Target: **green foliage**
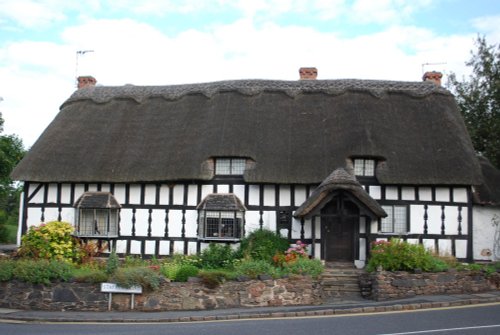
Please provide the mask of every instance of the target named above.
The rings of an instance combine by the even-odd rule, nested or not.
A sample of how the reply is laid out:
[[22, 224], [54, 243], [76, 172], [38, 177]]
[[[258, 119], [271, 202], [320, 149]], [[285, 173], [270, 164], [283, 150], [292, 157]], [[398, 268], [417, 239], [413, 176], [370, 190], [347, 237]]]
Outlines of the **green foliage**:
[[36, 226], [32, 226], [22, 238], [22, 244], [19, 250], [18, 255], [22, 257], [48, 259], [53, 259], [69, 261], [71, 262], [79, 260], [80, 253], [77, 241], [71, 234], [74, 230], [72, 224], [65, 222], [54, 221]]
[[112, 275], [116, 270], [119, 267], [120, 263], [119, 259], [116, 253], [116, 252], [113, 251], [109, 256], [107, 260], [106, 266], [106, 270], [105, 270], [108, 275]]
[[0, 281], [8, 281], [12, 279], [13, 277], [13, 272], [16, 264], [14, 260], [8, 259], [0, 259]]
[[174, 280], [175, 281], [181, 282], [185, 282], [187, 281], [189, 277], [193, 277], [197, 276], [198, 272], [200, 271], [196, 266], [190, 265], [180, 265], [175, 275]]
[[285, 273], [299, 275], [309, 275], [316, 278], [323, 273], [324, 267], [320, 260], [315, 259], [311, 259], [300, 257], [292, 262], [288, 262], [283, 265], [283, 269], [285, 270]]
[[[0, 242], [7, 243], [14, 243], [16, 239], [16, 230], [11, 228], [17, 226], [18, 219], [19, 197], [21, 191], [21, 187], [10, 179], [10, 174], [13, 169], [22, 158], [25, 152], [22, 142], [16, 135], [1, 135], [0, 138]], [[0, 123], [0, 133], [2, 132]]]
[[274, 276], [275, 272], [275, 268], [266, 260], [245, 260], [240, 264], [236, 267], [235, 271], [240, 274], [247, 276], [251, 278], [256, 278], [260, 275], [269, 275]]
[[271, 263], [274, 255], [278, 253], [283, 253], [288, 249], [290, 245], [287, 239], [283, 238], [280, 235], [268, 230], [263, 229], [254, 231], [241, 241], [240, 247], [240, 251], [245, 259], [262, 260]]
[[396, 239], [392, 239], [389, 241], [377, 241], [372, 244], [371, 254], [367, 266], [367, 271], [376, 271], [379, 267], [387, 271], [411, 271], [419, 269], [425, 272], [434, 272], [444, 270], [448, 268], [446, 262], [435, 257], [420, 244], [412, 244]]
[[466, 125], [476, 151], [481, 154], [487, 157], [494, 166], [500, 169], [500, 56], [500, 45], [488, 45], [484, 37], [477, 37], [476, 44], [477, 49], [476, 53], [471, 53], [471, 59], [465, 64], [472, 68], [472, 75], [466, 80], [459, 81], [454, 73], [450, 74], [448, 84], [454, 93], [460, 110], [463, 114]]
[[40, 259], [36, 260], [28, 259], [23, 259], [16, 262], [16, 266], [13, 270], [13, 277], [18, 280], [35, 284], [50, 284], [51, 281], [57, 280], [66, 281], [71, 278], [74, 268], [70, 263], [64, 261]]
[[106, 282], [108, 279], [108, 273], [103, 269], [98, 267], [90, 266], [83, 266], [75, 269], [74, 268], [71, 278], [78, 282], [97, 283]]
[[237, 259], [235, 252], [231, 249], [230, 245], [226, 244], [222, 245], [223, 244], [210, 243], [208, 248], [204, 249], [200, 255], [201, 265], [202, 268], [210, 269], [225, 268], [230, 268], [234, 266]]
[[118, 268], [110, 279], [116, 283], [120, 286], [128, 288], [137, 285], [142, 286], [146, 290], [155, 290], [159, 288], [161, 280], [160, 274], [149, 267], [136, 266], [132, 267], [126, 267]]
[[166, 263], [161, 266], [160, 271], [165, 277], [173, 281], [175, 281], [175, 280], [177, 273], [182, 265], [174, 262], [168, 262], [170, 263]]

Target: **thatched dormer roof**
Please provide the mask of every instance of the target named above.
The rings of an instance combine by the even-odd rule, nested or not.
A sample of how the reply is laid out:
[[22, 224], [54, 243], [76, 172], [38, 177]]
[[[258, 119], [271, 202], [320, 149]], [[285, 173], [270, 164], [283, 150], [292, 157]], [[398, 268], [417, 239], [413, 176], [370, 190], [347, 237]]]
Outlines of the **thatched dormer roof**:
[[379, 161], [376, 173], [379, 182], [386, 184], [439, 184], [468, 185], [481, 183], [481, 171], [465, 127], [452, 95], [445, 89], [428, 82], [400, 82], [365, 80], [326, 80], [292, 81], [240, 80], [187, 85], [155, 86], [90, 87], [78, 90], [61, 106], [61, 110], [11, 176], [17, 180], [48, 182], [142, 182], [213, 179], [213, 171], [207, 163], [212, 157], [246, 157], [256, 163], [243, 175], [246, 182], [265, 183], [294, 183], [301, 184], [320, 183], [336, 168], [345, 166], [347, 158], [370, 157]]

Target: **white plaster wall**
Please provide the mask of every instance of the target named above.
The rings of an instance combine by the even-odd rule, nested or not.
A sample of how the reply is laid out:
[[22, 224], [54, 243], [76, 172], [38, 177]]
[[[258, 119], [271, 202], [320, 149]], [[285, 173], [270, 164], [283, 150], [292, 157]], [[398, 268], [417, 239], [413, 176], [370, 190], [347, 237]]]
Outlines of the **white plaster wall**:
[[120, 235], [125, 236], [130, 236], [132, 233], [132, 209], [121, 209], [120, 214]]
[[137, 209], [136, 211], [136, 215], [135, 232], [136, 236], [147, 236], [148, 224], [148, 218], [149, 214], [147, 209]]
[[229, 193], [230, 188], [228, 184], [221, 184], [217, 186], [218, 193], [226, 194]]
[[[65, 204], [69, 204], [73, 205], [71, 202], [71, 185], [69, 184], [62, 184], [61, 187], [61, 203]], [[76, 198], [75, 201], [77, 200]]]
[[[492, 220], [496, 214], [500, 219], [500, 207], [480, 206], [474, 206], [473, 211], [473, 256], [475, 260], [495, 260], [495, 251], [494, 247], [495, 235], [498, 239], [498, 233], [496, 234], [497, 227], [492, 224]], [[497, 250], [496, 260], [500, 260], [500, 250]]]
[[306, 187], [304, 186], [297, 186], [295, 189], [295, 205], [298, 206], [302, 205], [303, 201], [304, 203], [306, 199]]
[[246, 211], [245, 216], [245, 234], [247, 235], [251, 232], [260, 228], [259, 223], [260, 215], [259, 211]]
[[465, 188], [454, 188], [453, 191], [453, 197], [454, 202], [458, 202], [467, 203], [467, 189]]
[[172, 191], [173, 191], [173, 204], [177, 205], [181, 205], [183, 204], [184, 196], [184, 185], [180, 184], [179, 185], [175, 185]]
[[42, 203], [43, 201], [43, 187], [35, 193], [34, 193], [39, 184], [35, 183], [29, 185], [28, 194], [28, 196], [33, 196], [31, 203]]
[[[120, 184], [115, 186], [113, 194], [115, 198], [119, 204], [124, 204], [125, 202], [125, 189], [124, 185]], [[76, 188], [75, 191], [75, 202], [81, 194], [81, 193], [76, 194]], [[80, 190], [83, 191], [83, 190], [84, 189]]]
[[369, 186], [369, 193], [372, 198], [376, 200], [380, 200], [381, 198], [381, 187], [379, 186]]
[[260, 189], [258, 185], [249, 185], [249, 197], [248, 201], [249, 205], [259, 205], [259, 197]]
[[235, 194], [240, 200], [244, 205], [245, 203], [245, 186], [243, 185], [234, 185], [233, 188], [233, 194]]
[[162, 205], [169, 205], [169, 199], [170, 189], [167, 184], [162, 184], [160, 187], [160, 196], [159, 203]]
[[275, 196], [275, 190], [274, 185], [265, 185], [264, 188], [264, 206], [275, 206], [275, 201], [276, 203]]
[[264, 211], [263, 214], [263, 222], [264, 228], [269, 230], [276, 231], [277, 226], [276, 219], [276, 212], [274, 211]]
[[414, 187], [403, 187], [402, 190], [401, 194], [402, 196], [402, 200], [410, 201], [415, 200], [415, 191]]
[[419, 187], [418, 189], [419, 199], [422, 201], [432, 201], [432, 191], [430, 187]]
[[129, 203], [132, 204], [140, 204], [141, 200], [141, 189], [140, 185], [130, 185], [129, 190]]
[[385, 199], [390, 200], [398, 200], [398, 191], [397, 187], [391, 186], [387, 186], [385, 190]]
[[450, 190], [449, 188], [437, 187], [435, 193], [436, 201], [449, 202], [450, 200]]
[[156, 185], [146, 185], [145, 187], [145, 191], [144, 200], [146, 204], [155, 204], [156, 200]]
[[188, 205], [195, 206], [199, 205], [198, 204], [197, 194], [198, 192], [198, 185], [189, 185], [188, 188]]
[[188, 237], [197, 237], [197, 224], [198, 212], [195, 210], [186, 210], [185, 217], [185, 236]]
[[280, 187], [279, 202], [280, 202], [279, 205], [282, 206], [290, 206], [291, 204], [291, 190], [290, 186], [285, 186], [281, 185]]
[[170, 210], [169, 215], [169, 222], [168, 226], [169, 232], [169, 236], [174, 237], [181, 237], [182, 223], [182, 211], [180, 210]]
[[162, 255], [169, 255], [170, 241], [160, 241], [159, 254]]

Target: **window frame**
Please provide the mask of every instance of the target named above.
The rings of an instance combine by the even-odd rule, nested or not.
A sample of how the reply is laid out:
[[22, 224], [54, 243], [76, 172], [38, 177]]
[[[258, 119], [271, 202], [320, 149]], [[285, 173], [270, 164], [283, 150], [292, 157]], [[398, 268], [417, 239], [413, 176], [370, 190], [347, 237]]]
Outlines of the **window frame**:
[[[214, 174], [217, 176], [243, 176], [247, 168], [247, 159], [239, 157], [218, 157], [214, 159]], [[225, 173], [225, 171], [220, 171], [223, 169], [220, 167], [223, 163], [228, 164], [228, 173]]]
[[[358, 177], [374, 178], [375, 176], [376, 171], [377, 161], [376, 159], [370, 158], [357, 157], [352, 159], [354, 175]], [[368, 171], [367, 163], [371, 163], [372, 168]], [[361, 162], [361, 168], [360, 166], [359, 162], [360, 164]], [[361, 171], [361, 174], [358, 173]], [[370, 174], [367, 173], [369, 172]]]
[[[409, 205], [382, 205], [382, 207], [388, 216], [380, 219], [379, 226], [379, 231], [381, 234], [404, 235], [409, 234], [410, 229], [409, 224], [409, 219], [410, 215], [409, 210]], [[404, 209], [403, 215], [397, 215], [396, 209]], [[397, 222], [398, 218], [404, 218], [404, 222]], [[387, 226], [391, 227], [390, 231], [388, 230], [384, 230], [384, 227], [388, 227]], [[404, 227], [404, 231], [399, 231], [398, 227]], [[391, 220], [391, 222], [384, 222], [388, 220]]]
[[[243, 235], [243, 231], [245, 215], [245, 211], [237, 210], [223, 210], [209, 209], [211, 210], [199, 209], [199, 226], [198, 237], [200, 240], [219, 241], [240, 241]], [[226, 227], [222, 220], [233, 220], [232, 224], [234, 233], [229, 236], [224, 236], [226, 232], [222, 230]], [[216, 233], [209, 232], [208, 223], [208, 219], [212, 220], [217, 219], [217, 230], [216, 235], [209, 236], [207, 235]], [[232, 216], [223, 215], [231, 213]]]
[[[115, 208], [76, 208], [77, 216], [76, 225], [74, 235], [78, 237], [107, 238], [114, 238], [119, 236], [118, 232], [119, 230], [119, 210]], [[89, 220], [82, 221], [85, 216], [92, 217], [91, 221]], [[99, 231], [104, 227], [104, 233]], [[94, 227], [88, 228], [91, 224]]]

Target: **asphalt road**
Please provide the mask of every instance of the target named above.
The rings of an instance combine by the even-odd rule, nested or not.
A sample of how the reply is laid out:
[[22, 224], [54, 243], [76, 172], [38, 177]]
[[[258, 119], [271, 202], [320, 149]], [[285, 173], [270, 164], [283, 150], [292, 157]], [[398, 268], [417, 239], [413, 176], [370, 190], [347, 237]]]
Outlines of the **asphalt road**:
[[484, 305], [478, 305], [450, 308], [384, 313], [357, 314], [347, 315], [273, 319], [262, 319], [201, 322], [165, 323], [102, 324], [76, 323], [56, 323], [52, 324], [40, 323], [0, 324], [0, 335], [31, 335], [60, 334], [81, 335], [88, 334], [125, 335], [129, 334], [138, 335], [146, 334], [151, 335], [233, 335], [237, 334], [246, 335], [292, 335], [296, 334], [333, 335], [337, 334], [348, 335], [400, 335], [427, 334], [446, 335], [453, 334], [462, 335], [469, 334], [473, 335], [500, 334], [500, 303]]

